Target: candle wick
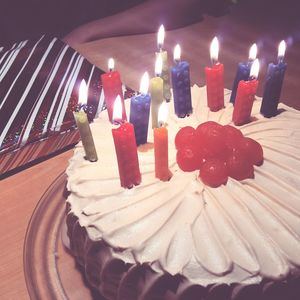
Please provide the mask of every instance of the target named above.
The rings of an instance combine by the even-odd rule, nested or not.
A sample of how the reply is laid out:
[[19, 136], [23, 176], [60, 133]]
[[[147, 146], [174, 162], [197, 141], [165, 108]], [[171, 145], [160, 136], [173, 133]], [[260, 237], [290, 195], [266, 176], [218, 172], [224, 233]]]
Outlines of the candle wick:
[[278, 63], [283, 63], [284, 57], [282, 56], [278, 56]]
[[218, 64], [219, 63], [218, 60], [217, 60], [214, 58], [212, 58], [211, 61], [211, 63], [213, 66]]
[[125, 121], [121, 119], [114, 119], [112, 122], [112, 124], [118, 127], [122, 124], [126, 122]]
[[161, 127], [166, 127], [166, 123], [162, 121], [160, 121], [159, 120], [158, 125], [161, 129]]
[[79, 108], [80, 106], [80, 109], [78, 110], [85, 112], [85, 104], [80, 104]]

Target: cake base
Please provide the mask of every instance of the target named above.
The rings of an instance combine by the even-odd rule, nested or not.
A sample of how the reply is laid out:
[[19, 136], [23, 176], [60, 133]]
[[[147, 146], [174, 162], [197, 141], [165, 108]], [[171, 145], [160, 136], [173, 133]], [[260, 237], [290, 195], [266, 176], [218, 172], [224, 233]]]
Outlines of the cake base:
[[126, 264], [120, 259], [113, 257], [112, 248], [102, 240], [93, 241], [89, 238], [86, 229], [80, 225], [78, 219], [70, 210], [70, 206], [68, 204], [66, 221], [67, 227], [67, 233], [70, 243], [64, 243], [76, 260], [82, 271], [87, 282], [91, 289], [97, 291], [108, 300], [201, 300], [255, 300], [300, 300], [300, 271], [292, 273], [285, 280], [275, 281], [264, 279], [258, 284], [253, 284], [249, 285], [236, 283], [230, 284], [214, 284], [206, 286], [197, 285], [190, 282], [183, 276], [179, 274], [174, 276], [167, 273], [159, 273], [154, 271], [149, 264]]

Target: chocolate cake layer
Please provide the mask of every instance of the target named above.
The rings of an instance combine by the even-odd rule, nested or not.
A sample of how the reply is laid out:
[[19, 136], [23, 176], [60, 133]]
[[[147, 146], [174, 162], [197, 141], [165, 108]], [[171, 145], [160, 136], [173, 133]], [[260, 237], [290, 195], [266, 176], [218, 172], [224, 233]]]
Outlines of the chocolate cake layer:
[[255, 300], [300, 300], [300, 272], [292, 273], [285, 280], [281, 281], [262, 280], [260, 284], [244, 285], [246, 284], [215, 284], [205, 287], [191, 283], [184, 277], [178, 274], [174, 276], [167, 273], [158, 273], [153, 270], [149, 264], [127, 264], [117, 258], [113, 257], [112, 248], [102, 240], [97, 241], [93, 241], [89, 238], [85, 228], [80, 226], [78, 219], [70, 210], [71, 209], [68, 205], [67, 210], [67, 220], [68, 236], [70, 240], [70, 250], [76, 261], [81, 267], [84, 273], [85, 278], [88, 284], [92, 289], [96, 290], [108, 300]]

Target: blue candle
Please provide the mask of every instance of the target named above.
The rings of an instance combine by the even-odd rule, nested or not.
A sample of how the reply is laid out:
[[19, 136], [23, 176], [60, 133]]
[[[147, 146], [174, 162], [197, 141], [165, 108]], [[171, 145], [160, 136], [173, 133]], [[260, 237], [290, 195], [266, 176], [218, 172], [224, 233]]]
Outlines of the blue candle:
[[148, 127], [149, 120], [150, 104], [150, 95], [148, 94], [149, 82], [149, 76], [147, 72], [145, 72], [142, 78], [140, 88], [140, 94], [132, 97], [130, 107], [130, 123], [132, 123], [134, 127], [136, 142], [137, 145], [139, 145], [147, 143]]
[[250, 71], [252, 64], [252, 62], [256, 59], [257, 53], [257, 45], [254, 43], [251, 47], [249, 53], [249, 58], [248, 62], [242, 62], [238, 64], [238, 66], [235, 79], [233, 83], [232, 91], [230, 99], [230, 102], [234, 104], [235, 102], [236, 95], [239, 82], [242, 80], [247, 81], [249, 80]]
[[176, 63], [171, 69], [171, 73], [173, 92], [174, 103], [175, 113], [178, 117], [183, 118], [191, 114], [192, 112], [191, 90], [190, 85], [190, 77], [189, 64], [185, 61], [180, 61], [180, 46], [176, 45], [174, 52], [174, 59]]
[[287, 65], [283, 60], [286, 48], [286, 44], [283, 40], [279, 45], [278, 52], [278, 64], [271, 63], [269, 64], [266, 79], [261, 108], [260, 110], [261, 114], [268, 118], [276, 115], [282, 87], [284, 76], [287, 66]]

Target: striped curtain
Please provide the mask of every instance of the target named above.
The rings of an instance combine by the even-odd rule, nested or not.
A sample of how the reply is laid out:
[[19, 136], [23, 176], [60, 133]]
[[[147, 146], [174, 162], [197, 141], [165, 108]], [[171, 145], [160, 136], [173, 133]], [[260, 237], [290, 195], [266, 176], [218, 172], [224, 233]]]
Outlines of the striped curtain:
[[78, 96], [79, 86], [82, 79], [86, 80], [89, 92], [88, 99], [88, 116], [91, 121], [103, 107], [104, 99], [100, 77], [103, 72], [89, 62], [81, 55], [73, 49], [58, 39], [47, 36], [43, 36], [35, 40], [28, 40], [17, 43], [8, 48], [0, 48], [0, 176], [6, 172], [23, 165], [38, 158], [43, 157], [60, 150], [69, 145], [78, 142], [79, 138], [72, 113], [78, 103]]

